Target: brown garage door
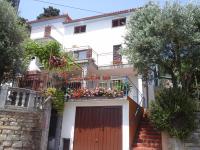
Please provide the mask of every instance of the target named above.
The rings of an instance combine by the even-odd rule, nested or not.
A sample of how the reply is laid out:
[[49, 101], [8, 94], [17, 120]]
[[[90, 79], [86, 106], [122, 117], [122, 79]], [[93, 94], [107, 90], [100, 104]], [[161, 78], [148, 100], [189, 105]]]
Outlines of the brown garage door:
[[74, 143], [73, 150], [122, 150], [122, 108], [117, 106], [113, 106], [115, 107], [77, 107], [76, 109], [75, 130]]

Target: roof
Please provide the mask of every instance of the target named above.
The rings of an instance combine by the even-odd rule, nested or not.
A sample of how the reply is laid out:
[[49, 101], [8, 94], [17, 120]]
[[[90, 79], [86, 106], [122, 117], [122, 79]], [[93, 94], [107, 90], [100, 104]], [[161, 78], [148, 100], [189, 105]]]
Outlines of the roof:
[[77, 22], [88, 20], [96, 19], [105, 17], [118, 15], [128, 13], [133, 12], [138, 9], [133, 8], [132, 9], [128, 9], [114, 12], [102, 14], [100, 15], [92, 16], [83, 18], [72, 20], [67, 20], [63, 23], [65, 24]]
[[93, 16], [82, 18], [72, 20], [72, 18], [68, 15], [67, 14], [58, 16], [48, 17], [46, 18], [38, 19], [31, 21], [27, 22], [30, 24], [42, 22], [46, 21], [51, 20], [62, 18], [66, 18], [64, 22], [62, 22], [66, 24], [68, 23], [72, 23], [82, 21], [88, 20], [101, 18], [104, 17], [113, 16], [127, 13], [135, 11], [137, 9], [132, 8], [134, 9], [128, 9], [114, 12], [102, 14], [100, 15]]
[[30, 24], [42, 22], [56, 19], [65, 18], [66, 18], [66, 21], [69, 20], [67, 21], [72, 20], [70, 16], [67, 14], [63, 14], [65, 15], [53, 16], [45, 18], [38, 19], [31, 21], [27, 22]]

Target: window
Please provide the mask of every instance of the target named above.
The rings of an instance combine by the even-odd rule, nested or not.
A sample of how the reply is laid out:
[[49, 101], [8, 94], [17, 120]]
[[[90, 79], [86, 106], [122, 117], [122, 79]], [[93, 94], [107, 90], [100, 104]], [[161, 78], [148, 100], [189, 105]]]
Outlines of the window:
[[70, 146], [70, 139], [66, 138], [64, 138], [63, 141], [63, 150], [69, 150]]
[[75, 51], [74, 53], [74, 56], [76, 60], [82, 60], [87, 59], [87, 50], [83, 50], [79, 51]]
[[107, 82], [100, 82], [99, 85], [99, 87], [107, 89]]
[[51, 26], [46, 26], [45, 29], [44, 33], [44, 37], [49, 37], [51, 33]]
[[122, 18], [118, 19], [112, 20], [112, 27], [116, 27], [125, 25], [126, 23], [126, 18]]
[[113, 65], [117, 64], [121, 64], [122, 62], [122, 57], [120, 53], [121, 45], [114, 45], [113, 48]]
[[78, 26], [74, 27], [74, 33], [81, 33], [86, 32], [86, 25], [82, 26]]
[[123, 89], [122, 80], [112, 80], [111, 85], [111, 87], [112, 89], [121, 90]]

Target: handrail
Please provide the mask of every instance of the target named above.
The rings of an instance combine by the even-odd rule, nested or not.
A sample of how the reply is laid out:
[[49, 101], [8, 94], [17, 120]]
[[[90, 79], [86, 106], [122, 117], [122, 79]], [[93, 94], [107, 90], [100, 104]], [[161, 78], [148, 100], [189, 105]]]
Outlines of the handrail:
[[137, 102], [140, 106], [143, 106], [144, 101], [145, 103], [145, 98], [141, 92], [139, 90], [136, 85], [132, 82], [128, 76], [127, 77], [128, 80], [131, 84], [131, 86], [132, 84], [137, 91], [138, 93], [139, 96], [140, 94], [141, 100], [139, 103]]

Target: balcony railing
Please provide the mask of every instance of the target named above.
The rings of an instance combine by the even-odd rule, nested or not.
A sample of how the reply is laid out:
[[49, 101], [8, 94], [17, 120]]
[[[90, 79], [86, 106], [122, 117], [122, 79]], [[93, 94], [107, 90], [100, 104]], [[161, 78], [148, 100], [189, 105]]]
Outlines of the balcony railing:
[[71, 78], [69, 82], [66, 85], [66, 95], [68, 99], [75, 99], [73, 100], [80, 99], [88, 99], [117, 98], [121, 98], [129, 96], [132, 99], [139, 104], [139, 105], [144, 106], [145, 102], [144, 103], [145, 99], [143, 95], [138, 89], [136, 85], [127, 77], [109, 76], [104, 76], [100, 77], [96, 76], [90, 76], [92, 77], [78, 78]]
[[[70, 52], [76, 61], [77, 62], [79, 63], [87, 61], [89, 59], [93, 60], [96, 65], [99, 66], [100, 69], [110, 69], [115, 68], [119, 66], [121, 67], [121, 68], [125, 66], [126, 67], [130, 67], [129, 63], [128, 62], [126, 57], [119, 54], [117, 55], [122, 56], [116, 59], [116, 56], [115, 58], [113, 52], [108, 52], [104, 53], [102, 52], [98, 53], [89, 46], [79, 46], [81, 47], [67, 48], [66, 51], [69, 52]], [[107, 67], [110, 66], [112, 67]], [[115, 59], [113, 59], [114, 57]]]
[[93, 60], [96, 64], [98, 60], [98, 54], [89, 46], [80, 46], [82, 47], [67, 48], [66, 51], [70, 53], [71, 53], [71, 54], [73, 57], [75, 61], [79, 63], [84, 62], [90, 59], [91, 60]]
[[40, 92], [35, 91], [28, 89], [22, 88], [8, 87], [6, 88], [2, 88], [1, 91], [0, 95], [1, 99], [0, 107], [2, 108], [11, 109], [20, 109], [35, 110], [42, 106], [42, 102], [43, 103], [45, 99], [44, 98], [40, 93]]

